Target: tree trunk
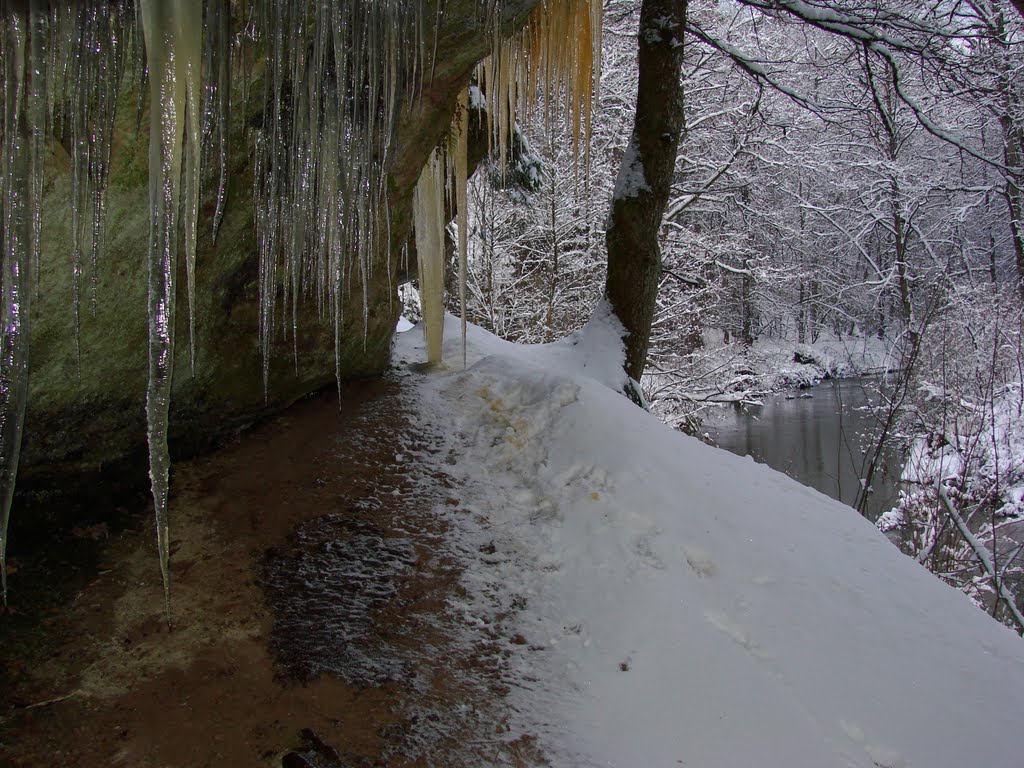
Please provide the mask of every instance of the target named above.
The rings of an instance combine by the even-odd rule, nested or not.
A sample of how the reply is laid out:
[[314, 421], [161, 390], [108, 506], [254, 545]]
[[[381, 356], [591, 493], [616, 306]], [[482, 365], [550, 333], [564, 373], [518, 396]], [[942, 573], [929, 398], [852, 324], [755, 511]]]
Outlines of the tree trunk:
[[901, 317], [908, 330], [913, 345], [919, 344], [920, 329], [915, 324], [911, 291], [911, 280], [909, 268], [907, 261], [908, 243], [909, 238], [907, 224], [900, 209], [901, 193], [898, 181], [894, 177], [890, 182], [892, 193], [891, 209], [892, 207], [895, 265], [897, 274], [899, 295], [899, 306]]
[[743, 266], [744, 270], [741, 279], [741, 325], [742, 343], [748, 349], [752, 347], [754, 339], [753, 326], [754, 321], [752, 296], [753, 282], [749, 260], [744, 259]]
[[549, 222], [551, 234], [551, 265], [549, 279], [546, 314], [545, 319], [545, 340], [550, 341], [558, 337], [555, 328], [555, 305], [557, 294], [559, 270], [559, 253], [560, 239], [558, 225], [558, 219], [556, 185], [556, 179], [555, 174], [551, 172], [550, 177], [551, 191], [550, 189]]
[[625, 328], [626, 359], [625, 368], [631, 378], [639, 380], [645, 367], [661, 269], [659, 234], [673, 176], [683, 117], [683, 88], [680, 73], [683, 56], [683, 39], [687, 8], [687, 0], [642, 0], [638, 41], [638, 89], [634, 127], [616, 182], [607, 232], [608, 272], [605, 293], [613, 312]]
[[1020, 173], [1022, 162], [1022, 135], [1024, 131], [1007, 116], [1002, 119], [1006, 143], [1004, 153], [1006, 164], [1010, 171], [1006, 173], [1004, 196], [1007, 203], [1017, 272], [1016, 276], [1019, 294], [1024, 302], [1024, 191], [1019, 178], [1016, 174]]
[[820, 329], [818, 315], [818, 302], [820, 295], [820, 289], [819, 284], [816, 280], [812, 280], [810, 284], [810, 304], [808, 312], [809, 334], [811, 343], [816, 343], [818, 339]]
[[804, 344], [806, 341], [806, 314], [805, 310], [806, 304], [804, 280], [799, 280], [799, 293], [797, 319], [796, 318], [797, 340], [798, 344]]

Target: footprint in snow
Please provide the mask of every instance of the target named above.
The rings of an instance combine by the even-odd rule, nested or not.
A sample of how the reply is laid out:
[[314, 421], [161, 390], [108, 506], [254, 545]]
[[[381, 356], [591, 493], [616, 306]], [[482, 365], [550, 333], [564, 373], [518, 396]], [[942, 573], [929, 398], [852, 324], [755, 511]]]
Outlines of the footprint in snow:
[[687, 563], [699, 577], [710, 577], [714, 575], [715, 570], [711, 555], [707, 552], [698, 548], [688, 547], [684, 547], [684, 553]]

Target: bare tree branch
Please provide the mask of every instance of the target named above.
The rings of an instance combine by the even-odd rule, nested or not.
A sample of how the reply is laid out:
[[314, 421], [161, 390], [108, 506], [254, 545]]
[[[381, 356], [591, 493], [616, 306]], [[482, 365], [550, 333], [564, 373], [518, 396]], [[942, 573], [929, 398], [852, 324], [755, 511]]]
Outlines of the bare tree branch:
[[950, 518], [957, 527], [972, 550], [976, 558], [993, 583], [993, 587], [997, 590], [998, 599], [1003, 600], [1018, 627], [1018, 631], [1024, 636], [1024, 617], [1017, 607], [1014, 595], [1008, 590], [996, 571], [990, 552], [970, 531], [959, 512], [950, 499], [941, 478], [936, 484], [937, 493]]

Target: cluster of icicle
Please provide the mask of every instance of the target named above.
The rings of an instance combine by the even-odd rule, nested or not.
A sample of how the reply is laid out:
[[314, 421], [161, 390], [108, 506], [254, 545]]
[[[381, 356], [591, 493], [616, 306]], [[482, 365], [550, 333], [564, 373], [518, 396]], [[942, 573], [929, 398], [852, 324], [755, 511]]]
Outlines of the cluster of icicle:
[[185, 259], [190, 330], [190, 363], [195, 367], [195, 261], [202, 160], [215, 167], [218, 187], [214, 235], [224, 212], [227, 178], [227, 146], [232, 74], [241, 81], [243, 106], [248, 96], [252, 49], [260, 45], [264, 54], [264, 130], [255, 132], [255, 183], [261, 283], [261, 336], [265, 382], [279, 284], [293, 315], [298, 295], [312, 292], [341, 325], [342, 293], [356, 273], [365, 285], [373, 249], [382, 230], [383, 169], [401, 100], [408, 100], [426, 48], [424, 0], [258, 0], [252, 3], [227, 0], [77, 0], [8, 0], [0, 11], [3, 114], [0, 189], [2, 253], [3, 360], [0, 371], [0, 576], [6, 604], [6, 542], [27, 394], [31, 275], [38, 272], [44, 148], [49, 134], [59, 135], [71, 154], [73, 251], [71, 257], [74, 326], [77, 346], [83, 265], [89, 263], [93, 284], [102, 247], [104, 205], [117, 103], [127, 67], [132, 65], [141, 122], [148, 89], [150, 227], [148, 257], [149, 376], [146, 405], [150, 467], [161, 571], [168, 601], [168, 413], [173, 372], [177, 259], [180, 246]]
[[[16, 478], [28, 388], [28, 346], [31, 301], [38, 287], [44, 152], [49, 134], [58, 132], [72, 155], [71, 176], [72, 251], [69, 255], [76, 343], [83, 271], [88, 262], [91, 281], [95, 282], [97, 260], [102, 247], [105, 192], [110, 163], [115, 111], [122, 76], [129, 60], [137, 22], [134, 6], [108, 3], [51, 3], [44, 0], [6, 0], [0, 13], [0, 104], [0, 152], [0, 215], [2, 346], [0, 371], [0, 580], [6, 604], [6, 547], [9, 516]], [[133, 59], [138, 74], [142, 71], [141, 58]]]
[[[540, 3], [520, 32], [503, 39], [499, 25], [491, 25], [492, 51], [478, 66], [474, 76], [485, 99], [489, 144], [502, 170], [506, 167], [508, 145], [517, 115], [530, 117], [543, 104], [544, 123], [549, 131], [552, 118], [560, 113], [569, 121], [577, 162], [582, 152], [583, 167], [588, 168], [592, 112], [600, 81], [600, 70], [603, 3], [599, 0], [566, 0]], [[459, 298], [462, 320], [462, 356], [465, 363], [467, 246], [467, 162], [469, 89], [462, 93], [453, 120], [450, 143], [435, 150], [421, 174], [414, 194], [414, 213], [418, 267], [428, 361], [434, 363], [442, 361], [444, 288], [444, 207], [442, 194], [446, 194], [457, 218], [459, 269]]]
[[263, 132], [257, 137], [255, 189], [262, 297], [261, 326], [264, 378], [266, 386], [277, 304], [274, 297], [281, 286], [285, 330], [296, 336], [298, 299], [312, 294], [322, 313], [334, 319], [337, 345], [345, 308], [343, 300], [354, 284], [362, 285], [362, 319], [365, 332], [369, 307], [368, 287], [375, 251], [390, 240], [385, 172], [400, 109], [414, 98], [414, 85], [423, 77], [426, 49], [427, 20], [423, 2], [404, 0], [320, 0], [309, 13], [306, 0], [263, 0], [259, 24], [268, 70], [264, 80], [266, 112]]
[[582, 150], [585, 167], [589, 152], [592, 112], [600, 80], [603, 4], [598, 0], [563, 0], [559, 2], [542, 3], [531, 15], [524, 27], [513, 36], [503, 40], [497, 28], [493, 30], [492, 54], [478, 65], [477, 79], [486, 98], [491, 140], [495, 145], [503, 169], [515, 116], [532, 116], [541, 104], [544, 111], [544, 123], [548, 128], [556, 114], [567, 118], [574, 141], [574, 152], [578, 160]]
[[[103, 242], [104, 204], [117, 106], [124, 74], [130, 71], [138, 90], [137, 119], [141, 124], [148, 90], [150, 229], [148, 248], [149, 377], [146, 402], [151, 480], [166, 608], [169, 616], [168, 545], [168, 413], [173, 372], [177, 260], [180, 247], [185, 259], [190, 330], [190, 364], [195, 368], [195, 269], [200, 187], [204, 167], [216, 178], [217, 200], [212, 225], [215, 237], [226, 204], [228, 128], [233, 99], [246, 108], [255, 49], [263, 53], [263, 126], [253, 132], [255, 216], [260, 266], [260, 338], [265, 389], [275, 331], [296, 335], [298, 301], [310, 297], [334, 323], [337, 364], [345, 298], [359, 284], [365, 332], [369, 300], [366, 291], [376, 251], [391, 240], [385, 172], [400, 111], [417, 97], [417, 85], [430, 79], [428, 38], [444, 11], [429, 15], [424, 0], [6, 0], [0, 11], [0, 104], [0, 229], [3, 326], [0, 365], [0, 574], [6, 604], [6, 543], [27, 395], [30, 304], [38, 274], [44, 151], [50, 135], [59, 135], [71, 154], [72, 284], [76, 346], [84, 270], [94, 285]], [[601, 0], [561, 0], [541, 4], [521, 33], [505, 41], [499, 29], [500, 3], [484, 1], [480, 13], [493, 20], [493, 51], [475, 75], [485, 94], [493, 146], [503, 164], [516, 110], [531, 110], [544, 90], [546, 106], [561, 100], [586, 147], [600, 51]], [[449, 146], [431, 156], [417, 187], [414, 206], [430, 360], [439, 360], [443, 319], [443, 238], [446, 192], [459, 215], [460, 292], [464, 306], [466, 265], [467, 99], [462, 95]], [[231, 93], [232, 78], [241, 83], [240, 96]]]

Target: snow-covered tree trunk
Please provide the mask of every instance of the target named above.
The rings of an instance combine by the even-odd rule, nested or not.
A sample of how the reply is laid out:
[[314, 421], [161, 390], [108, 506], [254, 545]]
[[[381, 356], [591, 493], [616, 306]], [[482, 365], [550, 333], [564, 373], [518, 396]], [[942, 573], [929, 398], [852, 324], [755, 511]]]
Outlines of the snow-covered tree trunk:
[[683, 39], [687, 10], [687, 0], [642, 0], [638, 39], [638, 86], [635, 119], [630, 142], [622, 161], [615, 187], [606, 237], [608, 272], [605, 292], [613, 311], [626, 330], [626, 372], [638, 381], [644, 370], [661, 272], [660, 228], [671, 185], [684, 113], [682, 80], [680, 74], [683, 57]]

